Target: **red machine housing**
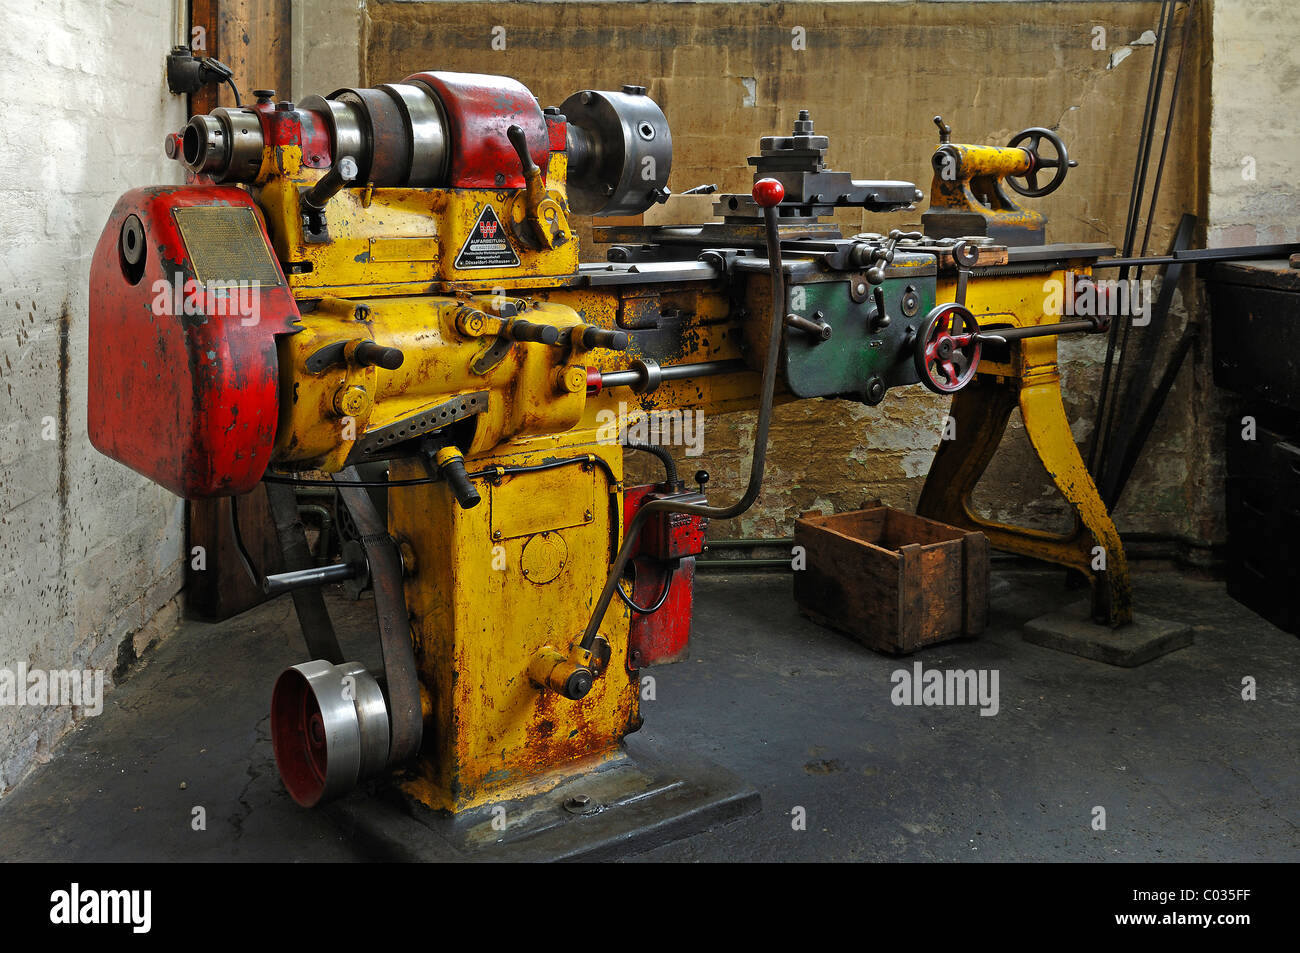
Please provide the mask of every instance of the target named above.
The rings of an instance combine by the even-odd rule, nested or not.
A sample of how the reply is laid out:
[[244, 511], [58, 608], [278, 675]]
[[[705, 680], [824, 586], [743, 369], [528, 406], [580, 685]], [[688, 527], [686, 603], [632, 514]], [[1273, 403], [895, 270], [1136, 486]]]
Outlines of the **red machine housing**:
[[[647, 613], [632, 611], [629, 635], [628, 668], [633, 671], [651, 665], [679, 661], [687, 657], [693, 609], [695, 558], [704, 550], [707, 519], [682, 513], [662, 512], [653, 515], [643, 527], [629, 564], [633, 569], [632, 601], [645, 609], [654, 606], [669, 585], [666, 597], [657, 610]], [[624, 495], [625, 532], [644, 503], [653, 499], [681, 495], [681, 485], [651, 484], [628, 488]]]
[[403, 82], [421, 83], [432, 89], [440, 101], [450, 132], [450, 172], [448, 187], [523, 189], [525, 181], [521, 164], [506, 134], [510, 125], [519, 125], [524, 133], [532, 160], [545, 174], [552, 145], [551, 131], [534, 96], [524, 85], [507, 77], [478, 74], [433, 71], [413, 74]]
[[[257, 484], [269, 464], [275, 437], [279, 404], [276, 335], [295, 332], [299, 313], [271, 247], [261, 215], [248, 193], [234, 186], [194, 185], [130, 190], [118, 201], [95, 249], [90, 271], [88, 417], [89, 438], [96, 449], [187, 499], [245, 493]], [[256, 272], [245, 300], [256, 301], [256, 312], [233, 305], [220, 287], [246, 280]], [[183, 230], [176, 215], [194, 208], [246, 210], [221, 213]], [[244, 227], [239, 255], [230, 255], [226, 239], [231, 221]], [[132, 264], [123, 249], [129, 246], [141, 259]], [[196, 270], [196, 256], [205, 264]]]

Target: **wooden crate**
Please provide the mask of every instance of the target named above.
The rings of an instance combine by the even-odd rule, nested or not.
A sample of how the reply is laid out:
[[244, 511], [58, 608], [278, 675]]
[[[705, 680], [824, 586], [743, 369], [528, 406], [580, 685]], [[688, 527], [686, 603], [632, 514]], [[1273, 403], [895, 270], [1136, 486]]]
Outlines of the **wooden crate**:
[[827, 516], [807, 513], [795, 523], [795, 545], [804, 549], [806, 568], [793, 572], [795, 597], [801, 612], [817, 622], [847, 634], [872, 649], [892, 654], [907, 654], [925, 646], [979, 634], [986, 626], [989, 563], [987, 538], [980, 532], [970, 532], [874, 503], [860, 510]]

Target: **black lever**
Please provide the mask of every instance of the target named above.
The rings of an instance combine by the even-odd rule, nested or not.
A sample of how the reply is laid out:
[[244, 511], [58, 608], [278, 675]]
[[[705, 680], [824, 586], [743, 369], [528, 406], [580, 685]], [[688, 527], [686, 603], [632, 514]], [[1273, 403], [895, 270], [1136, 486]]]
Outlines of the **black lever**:
[[481, 496], [471, 481], [465, 468], [463, 453], [453, 445], [439, 447], [436, 441], [426, 440], [422, 446], [424, 452], [432, 461], [448, 484], [462, 509], [474, 508], [481, 500]]
[[357, 345], [353, 355], [354, 362], [361, 366], [377, 366], [389, 370], [395, 370], [402, 366], [404, 359], [404, 353], [397, 348], [383, 346], [371, 341], [362, 341]]
[[599, 348], [621, 351], [626, 350], [631, 340], [627, 332], [608, 330], [588, 325], [582, 332], [580, 340], [582, 347], [588, 350]]
[[515, 341], [541, 343], [547, 345], [555, 345], [559, 339], [559, 330], [554, 326], [536, 323], [521, 319], [514, 319], [509, 321], [504, 330], [505, 335]]
[[891, 320], [885, 309], [885, 299], [882, 286], [874, 283], [872, 291], [876, 310], [870, 321], [871, 329], [874, 332], [882, 330], [888, 326]]
[[519, 157], [523, 173], [526, 179], [539, 171], [530, 154], [526, 137], [524, 130], [519, 125], [511, 125], [507, 130], [507, 137]]
[[302, 194], [301, 203], [318, 212], [323, 210], [330, 199], [358, 176], [358, 167], [356, 162], [351, 156], [342, 156], [333, 166], [313, 187]]

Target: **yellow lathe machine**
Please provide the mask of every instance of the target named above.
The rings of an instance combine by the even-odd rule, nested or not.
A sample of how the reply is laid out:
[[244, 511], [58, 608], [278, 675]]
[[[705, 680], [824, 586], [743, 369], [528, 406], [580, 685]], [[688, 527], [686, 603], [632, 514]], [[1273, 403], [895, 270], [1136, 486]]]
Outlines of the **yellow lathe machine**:
[[[953, 395], [958, 439], [943, 442], [921, 499], [921, 513], [988, 532], [993, 545], [1071, 566], [1093, 579], [1094, 617], [1120, 625], [1131, 613], [1123, 549], [1070, 437], [1056, 373], [1056, 334], [1105, 330], [1105, 319], [1071, 320], [1044, 307], [1044, 282], [1083, 281], [1109, 246], [1045, 244], [1043, 217], [1016, 205], [1001, 186], [1038, 196], [1058, 187], [1069, 165], [1064, 144], [1048, 130], [1029, 129], [1004, 148], [952, 145], [943, 123], [925, 232], [846, 237], [823, 219], [838, 208], [908, 209], [923, 196], [912, 182], [857, 180], [826, 165], [829, 143], [802, 111], [789, 134], [762, 138], [752, 194], [717, 196], [717, 221], [686, 227], [597, 226], [609, 262], [580, 265], [575, 215], [635, 215], [667, 199], [673, 147], [666, 117], [641, 87], [580, 92], [545, 110], [521, 84], [503, 77], [425, 71], [388, 85], [198, 115], [165, 145], [189, 172], [186, 186], [133, 189], [117, 203], [93, 259], [89, 431], [97, 448], [187, 498], [241, 495], [265, 480], [289, 571], [266, 577], [244, 559], [267, 593], [292, 592], [311, 659], [284, 672], [271, 700], [275, 755], [288, 793], [308, 807], [341, 796], [366, 780], [390, 778], [410, 802], [483, 825], [493, 805], [545, 804], [584, 776], [597, 794], [562, 798], [567, 814], [632, 812], [651, 795], [666, 803], [683, 792], [645, 767], [620, 791], [601, 791], [599, 777], [627, 770], [623, 738], [638, 729], [640, 671], [681, 656], [689, 634], [694, 568], [708, 521], [741, 514], [760, 491], [773, 403], [820, 396], [877, 404], [889, 388], [918, 384]], [[662, 483], [625, 487], [621, 426], [654, 411], [726, 412], [758, 408], [749, 483], [738, 500], [709, 503], [703, 471], [689, 488], [661, 448]], [[975, 520], [967, 501], [1017, 403], [1034, 447], [1079, 517], [1080, 532], [1064, 540]], [[290, 487], [329, 473], [354, 526], [340, 564], [317, 568], [308, 551]], [[319, 586], [339, 580], [373, 587], [384, 666], [374, 672], [342, 655]], [[1106, 572], [1094, 571], [1088, 556], [1098, 544], [1109, 553]]]

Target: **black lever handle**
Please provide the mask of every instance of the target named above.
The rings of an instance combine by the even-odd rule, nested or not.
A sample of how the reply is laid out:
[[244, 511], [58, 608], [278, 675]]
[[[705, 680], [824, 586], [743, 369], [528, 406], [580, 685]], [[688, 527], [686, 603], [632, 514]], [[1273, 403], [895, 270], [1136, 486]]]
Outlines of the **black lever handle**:
[[395, 370], [402, 366], [404, 359], [404, 353], [397, 348], [383, 346], [371, 341], [362, 341], [357, 346], [353, 355], [354, 362], [361, 366], [377, 366], [389, 370]]
[[547, 345], [555, 345], [559, 339], [559, 330], [554, 326], [536, 323], [521, 319], [516, 319], [509, 322], [505, 329], [507, 336], [516, 341], [541, 343]]
[[587, 326], [581, 336], [581, 346], [586, 349], [602, 348], [619, 351], [627, 350], [630, 339], [627, 332], [602, 329], [594, 326]]
[[529, 152], [526, 135], [523, 129], [517, 125], [511, 125], [507, 130], [507, 137], [519, 157], [525, 179], [538, 170]]
[[356, 162], [351, 156], [343, 156], [333, 166], [312, 188], [303, 193], [301, 200], [303, 204], [318, 212], [323, 210], [328, 201], [358, 175], [358, 167]]
[[431, 440], [424, 444], [425, 453], [431, 455], [441, 475], [447, 482], [462, 509], [469, 509], [478, 505], [481, 500], [481, 496], [471, 481], [465, 468], [461, 451], [454, 446], [437, 447]]

